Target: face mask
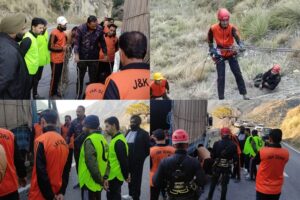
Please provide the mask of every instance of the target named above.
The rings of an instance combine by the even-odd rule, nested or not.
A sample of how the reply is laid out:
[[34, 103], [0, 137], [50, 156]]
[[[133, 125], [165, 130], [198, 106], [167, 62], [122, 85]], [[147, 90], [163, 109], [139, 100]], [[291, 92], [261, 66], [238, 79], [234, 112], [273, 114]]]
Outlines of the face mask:
[[16, 36], [15, 41], [17, 42], [21, 42], [25, 34], [23, 33], [17, 33]]

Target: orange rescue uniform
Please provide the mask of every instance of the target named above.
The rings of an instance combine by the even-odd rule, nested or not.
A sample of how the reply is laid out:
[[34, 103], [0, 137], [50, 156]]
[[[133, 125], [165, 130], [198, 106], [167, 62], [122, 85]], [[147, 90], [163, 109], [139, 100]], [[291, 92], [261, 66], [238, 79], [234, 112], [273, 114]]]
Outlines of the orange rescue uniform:
[[161, 85], [157, 84], [155, 84], [155, 81], [152, 81], [150, 86], [151, 90], [151, 95], [154, 97], [159, 97], [163, 96], [166, 92], [166, 88], [167, 80], [163, 79], [162, 81], [161, 79]]
[[175, 148], [171, 146], [155, 146], [150, 148], [150, 157], [152, 162], [152, 166], [150, 170], [150, 186], [153, 187], [152, 178], [156, 172], [158, 168], [159, 164], [161, 161], [161, 160], [174, 154], [175, 152]]
[[46, 161], [46, 169], [53, 193], [57, 195], [60, 190], [62, 185], [62, 177], [63, 173], [67, 160], [69, 151], [68, 146], [62, 136], [58, 132], [50, 131], [45, 133], [39, 137], [35, 141], [35, 147], [34, 152], [35, 156], [35, 160], [32, 174], [31, 185], [29, 193], [29, 199], [40, 200], [45, 200], [39, 188], [37, 180], [36, 163], [36, 155], [39, 143], [43, 143]]
[[289, 159], [289, 153], [286, 149], [282, 148], [268, 147], [263, 147], [259, 152], [261, 161], [258, 170], [256, 180], [256, 190], [261, 193], [266, 194], [277, 194], [281, 193], [281, 191], [284, 179], [283, 175], [284, 169], [285, 166]]

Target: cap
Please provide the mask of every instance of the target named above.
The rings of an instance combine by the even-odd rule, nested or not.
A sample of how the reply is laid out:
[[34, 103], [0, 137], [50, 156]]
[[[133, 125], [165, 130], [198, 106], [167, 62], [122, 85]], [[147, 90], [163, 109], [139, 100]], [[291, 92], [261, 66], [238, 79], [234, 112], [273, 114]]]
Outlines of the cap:
[[88, 128], [95, 129], [99, 128], [100, 123], [99, 121], [99, 117], [95, 115], [90, 115], [88, 116], [84, 119], [83, 126]]
[[64, 25], [66, 25], [68, 23], [67, 19], [63, 16], [59, 16], [57, 19], [57, 24]]

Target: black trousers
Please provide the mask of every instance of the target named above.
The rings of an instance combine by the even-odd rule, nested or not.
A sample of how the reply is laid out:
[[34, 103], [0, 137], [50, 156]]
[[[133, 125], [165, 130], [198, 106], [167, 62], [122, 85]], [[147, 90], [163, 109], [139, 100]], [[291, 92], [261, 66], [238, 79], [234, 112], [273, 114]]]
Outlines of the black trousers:
[[131, 180], [129, 184], [128, 183], [129, 191], [129, 195], [132, 196], [133, 200], [139, 200], [140, 198], [141, 191], [141, 187], [143, 172], [143, 167], [144, 163], [142, 161], [138, 162], [131, 161], [129, 165], [132, 165], [128, 167], [130, 168], [130, 170]]
[[228, 172], [226, 172], [218, 171], [214, 173], [211, 179], [211, 183], [209, 192], [208, 199], [212, 199], [215, 188], [218, 183], [221, 176], [222, 174], [221, 185], [222, 188], [221, 193], [221, 200], [226, 200], [227, 188], [229, 181], [229, 169]]
[[218, 77], [217, 82], [218, 93], [219, 99], [224, 99], [225, 85], [225, 61], [228, 60], [230, 67], [231, 70], [234, 75], [239, 91], [240, 94], [243, 95], [247, 94], [245, 83], [241, 72], [239, 64], [235, 56], [232, 57], [226, 58], [226, 59], [221, 61], [216, 65], [217, 69], [217, 73]]
[[150, 200], [159, 200], [159, 197], [161, 189], [158, 187], [150, 187], [150, 196], [151, 196]]
[[51, 79], [50, 87], [49, 96], [58, 95], [58, 87], [61, 77], [63, 65], [63, 63], [57, 63], [59, 64], [53, 63], [51, 61], [51, 68], [52, 72]]
[[110, 181], [109, 182], [109, 190], [107, 192], [107, 200], [121, 200], [121, 187], [123, 183], [124, 182], [120, 181], [116, 178]]
[[15, 192], [8, 194], [4, 196], [0, 197], [0, 200], [19, 200], [19, 195], [18, 191], [15, 191]]
[[41, 79], [44, 67], [42, 66], [41, 65], [38, 69], [37, 73], [34, 75], [33, 80], [33, 96], [37, 95], [38, 93], [38, 86], [39, 82]]
[[90, 190], [85, 186], [83, 186], [83, 188], [81, 190], [81, 196], [82, 200], [101, 200], [101, 191], [98, 191], [94, 192]]
[[240, 164], [240, 159], [238, 159], [238, 161], [234, 164], [233, 171], [233, 178], [237, 178], [239, 181], [241, 179], [240, 172], [240, 167], [241, 169]]
[[256, 162], [255, 158], [250, 158], [250, 168], [249, 166], [250, 170], [250, 177], [253, 181], [256, 177], [257, 173]]
[[82, 61], [84, 62], [78, 62], [77, 67], [77, 74], [76, 93], [76, 99], [82, 99], [83, 88], [84, 80], [85, 75], [88, 68], [89, 82], [90, 83], [94, 83], [98, 82], [99, 78], [99, 66], [98, 62], [86, 62]]
[[113, 70], [114, 62], [99, 62], [99, 73], [98, 78], [99, 76], [98, 82], [105, 84], [105, 81], [107, 77], [111, 74]]
[[244, 160], [245, 164], [245, 168], [246, 168], [248, 173], [250, 173], [250, 156], [249, 155], [245, 155]]
[[264, 194], [257, 191], [256, 192], [256, 200], [279, 200], [281, 193], [279, 194], [273, 194], [275, 195], [268, 194]]

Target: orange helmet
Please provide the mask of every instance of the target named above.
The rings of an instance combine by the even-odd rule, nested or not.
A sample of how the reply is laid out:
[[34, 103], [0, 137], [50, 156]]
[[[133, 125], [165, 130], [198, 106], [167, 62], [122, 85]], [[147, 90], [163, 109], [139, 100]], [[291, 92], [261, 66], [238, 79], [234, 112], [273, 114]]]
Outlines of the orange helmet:
[[281, 68], [279, 64], [275, 64], [272, 68], [272, 70], [271, 71], [276, 74], [278, 74], [280, 72]]
[[217, 13], [218, 20], [221, 21], [226, 21], [230, 19], [230, 12], [225, 8], [220, 8]]
[[185, 130], [181, 129], [177, 129], [179, 130], [175, 130], [172, 135], [172, 142], [173, 144], [184, 143], [188, 143], [189, 141], [189, 137], [188, 133]]
[[231, 130], [229, 128], [225, 127], [220, 130], [221, 134], [222, 137], [227, 135], [231, 135]]

